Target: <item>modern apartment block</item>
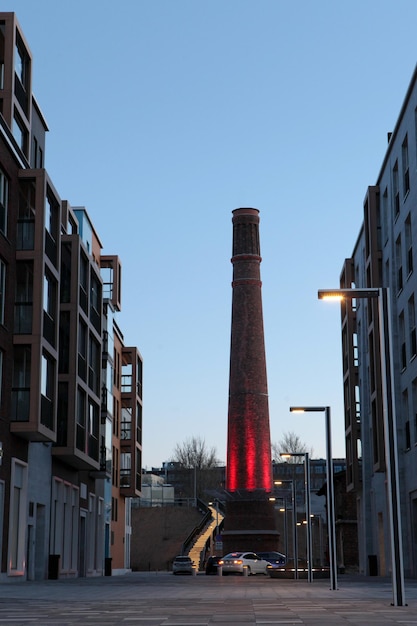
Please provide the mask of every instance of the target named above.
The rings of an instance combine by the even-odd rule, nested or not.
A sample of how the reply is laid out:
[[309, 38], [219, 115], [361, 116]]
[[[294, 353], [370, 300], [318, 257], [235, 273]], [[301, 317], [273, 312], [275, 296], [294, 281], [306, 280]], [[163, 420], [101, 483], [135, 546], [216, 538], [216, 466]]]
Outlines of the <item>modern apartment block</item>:
[[44, 168], [46, 122], [32, 92], [32, 55], [14, 13], [0, 13], [0, 556], [0, 580], [90, 576], [122, 572], [130, 567], [130, 498], [140, 496], [142, 397], [142, 360], [137, 348], [126, 347], [115, 318], [121, 307], [121, 265], [118, 257], [101, 255], [102, 245], [86, 209], [62, 200]]
[[[387, 288], [390, 314], [386, 310], [392, 329], [392, 369], [395, 407], [402, 533], [405, 575], [417, 577], [417, 341], [416, 332], [417, 266], [414, 260], [417, 248], [417, 69], [413, 76], [395, 127], [388, 135], [388, 145], [376, 183], [368, 188], [364, 201], [364, 220], [351, 257], [345, 260], [339, 285], [344, 288]], [[383, 355], [381, 347], [377, 299], [357, 299], [342, 303], [342, 343], [347, 469], [347, 488], [357, 495], [360, 571], [369, 574], [370, 562], [376, 563], [379, 575], [388, 575], [391, 569], [390, 528], [386, 494], [393, 487], [387, 476], [383, 411]]]

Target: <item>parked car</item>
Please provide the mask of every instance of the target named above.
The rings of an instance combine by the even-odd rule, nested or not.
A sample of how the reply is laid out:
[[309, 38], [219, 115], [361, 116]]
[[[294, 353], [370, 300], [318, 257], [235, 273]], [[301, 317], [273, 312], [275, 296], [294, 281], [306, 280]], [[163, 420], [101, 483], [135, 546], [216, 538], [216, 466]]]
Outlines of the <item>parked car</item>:
[[172, 568], [173, 574], [192, 574], [194, 565], [193, 562], [189, 556], [185, 556], [179, 555], [174, 559]]
[[235, 573], [244, 574], [247, 567], [247, 575], [263, 574], [267, 575], [267, 570], [268, 562], [253, 552], [233, 552], [226, 555], [218, 562], [218, 566], [221, 566], [223, 575], [230, 573]]
[[206, 575], [213, 574], [217, 574], [218, 570], [218, 563], [221, 559], [221, 557], [217, 556], [210, 556], [207, 560], [205, 571]]
[[286, 556], [280, 552], [274, 551], [267, 552], [258, 552], [257, 555], [264, 559], [274, 567], [283, 567], [286, 563]]

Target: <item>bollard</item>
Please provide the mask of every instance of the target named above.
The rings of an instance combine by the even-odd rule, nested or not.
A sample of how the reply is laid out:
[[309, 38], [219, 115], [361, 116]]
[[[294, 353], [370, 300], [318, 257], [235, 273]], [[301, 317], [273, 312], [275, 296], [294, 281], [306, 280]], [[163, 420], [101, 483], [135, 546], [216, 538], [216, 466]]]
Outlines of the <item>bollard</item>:
[[222, 576], [223, 574], [223, 570], [222, 566], [218, 566], [217, 571], [218, 576]]
[[244, 576], [248, 576], [248, 570], [249, 570], [248, 566], [244, 565], [246, 566], [243, 566], [243, 574]]
[[197, 567], [194, 565], [193, 564], [192, 571], [192, 575], [195, 576], [197, 575]]

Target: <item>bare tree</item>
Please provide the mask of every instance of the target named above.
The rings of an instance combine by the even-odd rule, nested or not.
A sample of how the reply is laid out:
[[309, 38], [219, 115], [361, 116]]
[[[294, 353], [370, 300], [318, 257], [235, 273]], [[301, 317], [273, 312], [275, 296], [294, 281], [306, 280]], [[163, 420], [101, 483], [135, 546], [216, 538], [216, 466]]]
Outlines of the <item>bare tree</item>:
[[284, 459], [279, 455], [286, 452], [294, 454], [303, 454], [308, 452], [311, 457], [313, 454], [313, 449], [308, 447], [297, 434], [291, 431], [283, 433], [282, 437], [278, 442], [271, 445], [273, 459], [277, 462], [281, 462], [284, 460], [290, 463], [297, 463], [301, 461], [295, 457], [291, 457], [288, 459]]
[[177, 443], [173, 452], [172, 461], [178, 462], [185, 468], [210, 469], [219, 465], [220, 461], [217, 457], [217, 452], [215, 446], [209, 449], [206, 445], [205, 440], [200, 437], [192, 436], [181, 443]]

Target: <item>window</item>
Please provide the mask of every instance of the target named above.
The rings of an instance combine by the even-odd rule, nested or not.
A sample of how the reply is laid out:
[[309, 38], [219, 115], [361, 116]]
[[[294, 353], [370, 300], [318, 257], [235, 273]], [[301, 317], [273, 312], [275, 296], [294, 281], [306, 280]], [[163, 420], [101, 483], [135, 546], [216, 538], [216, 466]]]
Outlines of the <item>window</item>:
[[88, 295], [87, 297], [88, 289], [88, 262], [86, 257], [82, 253], [80, 257], [79, 274], [79, 293], [80, 305], [86, 313], [88, 309]]
[[54, 241], [58, 240], [57, 239], [58, 233], [58, 219], [59, 209], [57, 200], [53, 197], [52, 192], [48, 189], [47, 196], [45, 202], [45, 228]]
[[396, 241], [396, 254], [397, 276], [397, 292], [400, 292], [403, 288], [403, 278], [402, 257], [402, 253], [401, 234]]
[[84, 452], [85, 452], [86, 442], [86, 395], [84, 391], [80, 388], [78, 388], [77, 393], [77, 414], [76, 437], [76, 448]]
[[33, 302], [33, 262], [29, 261], [27, 262], [17, 262], [16, 267], [15, 305], [14, 308], [14, 332], [17, 334], [30, 334], [32, 330]]
[[102, 300], [102, 293], [101, 284], [98, 280], [95, 274], [92, 272], [90, 279], [90, 318], [93, 325], [96, 330], [101, 333], [101, 322]]
[[8, 181], [3, 171], [0, 168], [0, 232], [6, 235], [7, 233], [7, 218], [8, 196]]
[[409, 327], [410, 337], [410, 359], [414, 358], [417, 354], [417, 344], [416, 329], [415, 308], [415, 304], [414, 295], [409, 298], [408, 304]]
[[408, 140], [407, 135], [403, 141], [402, 148], [402, 163], [403, 185], [403, 196], [405, 197], [408, 193], [410, 189], [409, 165], [408, 146]]
[[90, 457], [98, 461], [99, 459], [99, 406], [90, 399], [89, 398], [88, 405], [88, 448], [87, 452]]
[[33, 180], [21, 180], [19, 183], [19, 207], [17, 227], [17, 249], [22, 250], [33, 250], [34, 246], [35, 211], [35, 198], [36, 188]]
[[128, 401], [122, 400], [121, 421], [121, 439], [126, 440], [131, 440], [132, 418], [132, 408], [129, 404]]
[[411, 215], [409, 214], [405, 222], [405, 236], [406, 258], [406, 263], [407, 277], [413, 272], [413, 253], [412, 236]]
[[53, 320], [55, 318], [56, 310], [56, 285], [54, 281], [50, 275], [47, 272], [44, 276], [43, 308], [44, 310]]
[[0, 258], [0, 324], [4, 324], [5, 299], [5, 288], [6, 268], [5, 264]]
[[100, 387], [101, 365], [101, 352], [99, 343], [95, 339], [90, 333], [89, 340], [89, 372], [88, 383], [91, 389], [96, 395], [100, 395]]
[[24, 574], [26, 551], [26, 531], [27, 491], [27, 465], [14, 458], [12, 460], [12, 467], [10, 491], [10, 513], [9, 534], [8, 574]]
[[52, 400], [54, 393], [54, 368], [52, 359], [48, 355], [44, 353], [42, 356], [41, 365], [41, 393], [46, 399]]
[[120, 487], [130, 487], [131, 469], [131, 452], [122, 452], [120, 458]]
[[388, 191], [386, 187], [382, 196], [382, 242], [384, 246], [388, 239]]
[[136, 439], [137, 443], [142, 444], [142, 406], [138, 403], [137, 402], [136, 409]]
[[359, 364], [359, 360], [358, 339], [358, 335], [355, 331], [352, 335], [352, 339], [353, 357], [353, 365], [357, 368]]
[[403, 418], [405, 425], [405, 449], [410, 449], [411, 445], [411, 436], [410, 429], [409, 412], [408, 393], [406, 389], [402, 394], [402, 410]]
[[49, 355], [44, 352], [41, 359], [41, 423], [48, 428], [52, 429], [53, 427], [54, 404], [53, 400], [55, 396], [55, 371], [56, 365], [54, 360]]
[[50, 344], [55, 347], [56, 341], [55, 335], [56, 333], [56, 327], [55, 320], [56, 322], [57, 292], [57, 282], [47, 271], [44, 276], [43, 297], [43, 337], [48, 340]]
[[404, 312], [401, 312], [399, 319], [399, 332], [400, 338], [399, 336], [401, 354], [400, 357], [401, 368], [404, 370], [407, 365], [407, 355], [405, 337], [405, 329], [404, 316]]
[[87, 375], [87, 327], [80, 319], [78, 330], [78, 374], [85, 382]]
[[27, 54], [19, 37], [16, 45], [15, 52], [15, 72], [22, 85], [25, 89], [27, 85], [28, 73], [28, 58]]
[[19, 115], [15, 112], [12, 122], [12, 133], [15, 140], [21, 150], [26, 157], [27, 155], [27, 143], [28, 133], [26, 128], [24, 124]]
[[113, 453], [112, 478], [112, 482], [113, 486], [118, 487], [119, 485], [118, 478], [119, 478], [118, 474], [119, 470], [119, 451], [114, 445], [113, 448]]
[[393, 195], [394, 211], [394, 215], [396, 219], [399, 214], [400, 210], [399, 187], [398, 163], [396, 160], [393, 170]]
[[[1, 406], [2, 397], [3, 381], [3, 352], [4, 351], [0, 350], [0, 408]], [[1, 543], [1, 539], [0, 541]]]
[[14, 348], [14, 356], [12, 386], [12, 420], [17, 421], [28, 421], [30, 409], [30, 389], [31, 367], [31, 346], [17, 345]]
[[412, 409], [414, 417], [414, 443], [417, 444], [417, 379], [414, 379], [412, 383]]

